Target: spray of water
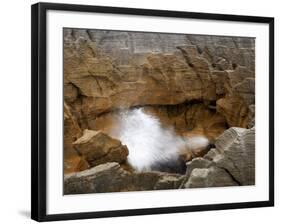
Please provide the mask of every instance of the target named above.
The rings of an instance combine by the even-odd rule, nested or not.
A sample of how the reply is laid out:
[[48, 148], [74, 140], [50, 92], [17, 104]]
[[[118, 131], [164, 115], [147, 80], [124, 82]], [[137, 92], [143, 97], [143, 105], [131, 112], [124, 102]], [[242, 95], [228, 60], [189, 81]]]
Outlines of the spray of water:
[[151, 170], [158, 164], [163, 164], [178, 160], [180, 152], [184, 150], [208, 145], [208, 141], [205, 137], [185, 138], [177, 135], [172, 128], [168, 129], [162, 127], [158, 118], [154, 116], [145, 113], [142, 108], [138, 108], [120, 112], [118, 116], [118, 124], [112, 131], [111, 135], [121, 140], [122, 144], [126, 144], [129, 150], [128, 162], [138, 171], [144, 171]]

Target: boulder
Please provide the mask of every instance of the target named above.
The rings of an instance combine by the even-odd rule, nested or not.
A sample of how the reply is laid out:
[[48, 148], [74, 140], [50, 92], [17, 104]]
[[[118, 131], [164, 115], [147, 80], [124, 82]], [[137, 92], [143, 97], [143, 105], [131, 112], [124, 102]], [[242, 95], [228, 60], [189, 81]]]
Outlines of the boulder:
[[201, 157], [197, 157], [199, 158], [195, 158], [190, 161], [186, 163], [186, 171], [184, 180], [181, 185], [180, 188], [185, 188], [185, 184], [188, 180], [189, 179], [191, 174], [194, 169], [201, 168], [208, 168], [212, 165], [213, 165], [212, 161], [205, 159]]
[[212, 165], [213, 165], [212, 161], [205, 159], [201, 157], [197, 158], [195, 158], [192, 160], [186, 163], [186, 173], [185, 175], [188, 180], [192, 172], [195, 168], [207, 168], [211, 166]]
[[221, 153], [215, 148], [211, 148], [208, 152], [208, 153], [203, 156], [204, 159], [211, 160], [212, 161], [216, 155], [217, 157], [217, 155]]
[[213, 160], [217, 167], [221, 167], [229, 172], [235, 180], [237, 182], [241, 185], [255, 185], [255, 128], [250, 129], [238, 128], [230, 128], [221, 135], [217, 140], [215, 144], [218, 151], [222, 152], [215, 156]]
[[187, 188], [220, 186], [253, 185], [255, 184], [255, 129], [235, 128], [231, 128], [227, 130], [216, 140], [215, 144], [216, 148], [212, 148], [203, 158], [196, 158], [185, 164], [187, 165], [185, 179], [181, 187]]
[[94, 193], [119, 192], [126, 191], [154, 190], [167, 189], [173, 189], [178, 188], [181, 183], [183, 179], [183, 176], [175, 174], [171, 174], [158, 172], [129, 172], [122, 169], [118, 163], [113, 162], [99, 165], [87, 170], [81, 172], [65, 175], [64, 180], [64, 194], [71, 194]]
[[119, 140], [112, 138], [106, 134], [99, 131], [87, 130], [87, 129], [83, 131], [83, 136], [76, 140], [73, 144], [74, 147], [83, 158], [88, 162], [91, 167], [104, 163], [109, 162], [115, 162], [122, 163], [126, 161], [129, 152], [126, 146], [121, 144]]
[[188, 180], [183, 187], [188, 188], [194, 188], [213, 187], [232, 186], [236, 186], [238, 185], [226, 171], [220, 168], [213, 166], [209, 168], [197, 168], [193, 169]]

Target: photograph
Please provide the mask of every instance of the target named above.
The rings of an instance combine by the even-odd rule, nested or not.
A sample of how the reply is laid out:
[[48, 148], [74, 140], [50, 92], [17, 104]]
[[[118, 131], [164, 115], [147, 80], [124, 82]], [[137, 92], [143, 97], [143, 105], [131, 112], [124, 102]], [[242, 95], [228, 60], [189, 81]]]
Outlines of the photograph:
[[106, 193], [139, 191], [182, 190], [188, 191], [192, 188], [236, 187], [255, 185], [255, 76], [256, 38], [251, 36], [228, 36], [179, 33], [170, 33], [82, 28], [72, 27], [63, 27], [63, 116], [63, 164], [63, 195]]

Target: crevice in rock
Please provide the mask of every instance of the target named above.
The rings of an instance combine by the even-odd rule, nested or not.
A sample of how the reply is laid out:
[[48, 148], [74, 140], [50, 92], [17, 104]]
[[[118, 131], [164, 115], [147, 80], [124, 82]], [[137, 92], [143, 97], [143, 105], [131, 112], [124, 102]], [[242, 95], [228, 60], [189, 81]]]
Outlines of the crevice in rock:
[[228, 174], [232, 179], [232, 180], [238, 184], [240, 186], [244, 185], [238, 181], [229, 171], [228, 169], [227, 171], [227, 169], [223, 167], [218, 167], [222, 169], [227, 173], [228, 173]]

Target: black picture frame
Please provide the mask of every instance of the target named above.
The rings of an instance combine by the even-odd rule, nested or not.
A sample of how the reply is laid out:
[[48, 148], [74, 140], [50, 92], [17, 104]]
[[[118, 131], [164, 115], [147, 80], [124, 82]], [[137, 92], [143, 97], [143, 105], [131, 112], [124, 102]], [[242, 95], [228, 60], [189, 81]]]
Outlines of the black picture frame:
[[[67, 4], [44, 3], [32, 4], [32, 17], [31, 21], [32, 29], [32, 46], [31, 51], [32, 67], [32, 88], [31, 92], [32, 98], [31, 118], [32, 122], [32, 142], [31, 171], [32, 175], [31, 190], [32, 199], [31, 202], [31, 218], [37, 221], [72, 220], [77, 219], [140, 215], [185, 212], [230, 209], [262, 207], [274, 206], [274, 18], [268, 17], [263, 17], [219, 14], [201, 13], [177, 11], [169, 11], [145, 9], [110, 7]], [[46, 14], [48, 10], [57, 10], [81, 12], [94, 12], [117, 14], [166, 17], [184, 18], [242, 22], [249, 22], [269, 24], [269, 106], [269, 200], [263, 201], [236, 203], [214, 204], [190, 206], [166, 207], [125, 210], [61, 214], [54, 214], [50, 215], [46, 214], [46, 127], [47, 129], [46, 111], [47, 107], [46, 102], [46, 42]]]

